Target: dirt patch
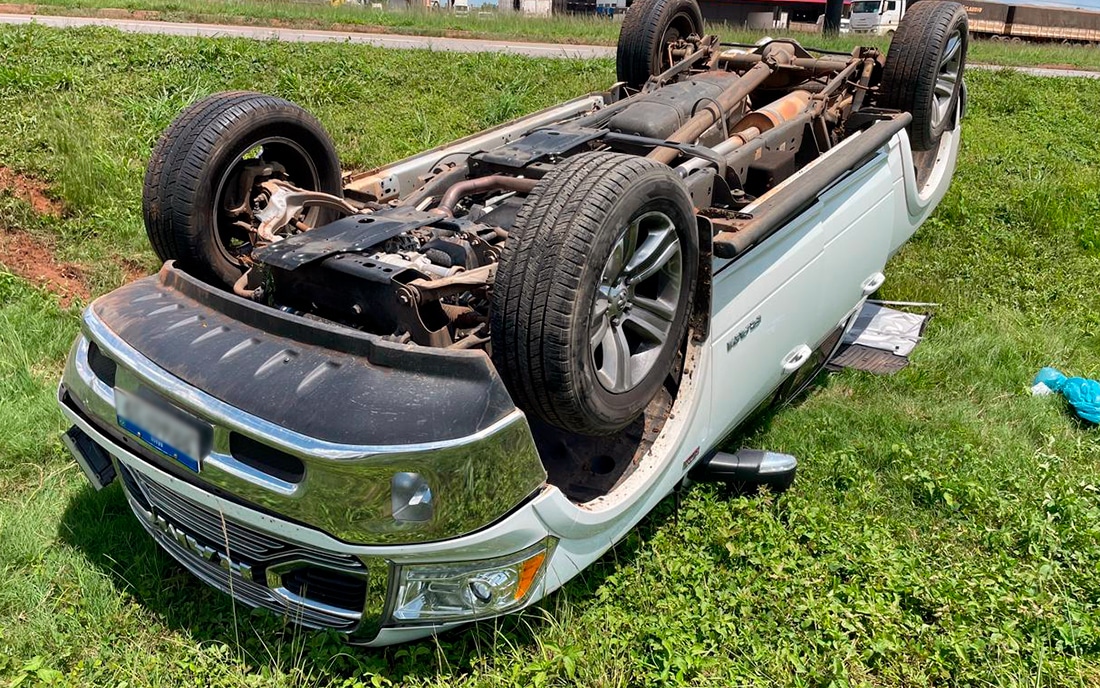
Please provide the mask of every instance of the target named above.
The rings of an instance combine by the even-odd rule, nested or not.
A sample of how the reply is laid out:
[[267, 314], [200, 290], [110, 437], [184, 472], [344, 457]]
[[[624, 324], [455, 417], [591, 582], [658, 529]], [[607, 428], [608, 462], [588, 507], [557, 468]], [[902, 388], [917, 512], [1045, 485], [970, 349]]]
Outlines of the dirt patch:
[[151, 270], [134, 258], [123, 257], [119, 259], [119, 264], [124, 275], [126, 284], [151, 274]]
[[0, 229], [0, 262], [10, 271], [58, 295], [62, 306], [66, 308], [76, 299], [86, 302], [90, 299], [91, 293], [85, 281], [85, 272], [79, 265], [58, 260], [51, 245], [46, 240], [38, 238], [24, 232]]
[[[162, 20], [162, 13], [158, 11], [144, 10], [137, 10], [113, 8], [103, 8], [95, 11], [94, 16], [116, 19], [155, 20]], [[46, 8], [40, 7], [39, 10], [43, 10]]]
[[15, 172], [8, 168], [0, 166], [0, 193], [6, 191], [30, 204], [36, 213], [56, 217], [60, 217], [64, 208], [60, 202], [49, 197], [47, 185], [37, 180]]
[[1045, 69], [1068, 70], [1080, 70], [1084, 69], [1078, 66], [1066, 63], [1041, 63], [1043, 64], [1034, 65], [1038, 68]]
[[[57, 295], [63, 308], [67, 308], [76, 300], [89, 301], [92, 291], [89, 285], [87, 268], [77, 263], [59, 260], [54, 242], [13, 227], [0, 219], [0, 267], [9, 271]], [[0, 195], [9, 194], [28, 203], [37, 214], [58, 218], [63, 214], [64, 205], [48, 195], [48, 186], [39, 180], [17, 173], [6, 167], [0, 165]], [[149, 269], [133, 257], [120, 257], [117, 263], [127, 283], [149, 274]]]

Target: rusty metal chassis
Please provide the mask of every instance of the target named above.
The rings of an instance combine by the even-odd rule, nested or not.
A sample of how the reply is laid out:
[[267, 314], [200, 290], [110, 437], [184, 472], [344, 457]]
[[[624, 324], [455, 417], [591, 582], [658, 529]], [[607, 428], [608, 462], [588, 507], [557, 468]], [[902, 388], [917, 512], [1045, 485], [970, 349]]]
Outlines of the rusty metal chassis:
[[[592, 140], [601, 144], [649, 147], [649, 158], [674, 166], [691, 191], [698, 212], [710, 229], [714, 256], [734, 258], [762, 239], [753, 218], [738, 212], [754, 200], [741, 189], [748, 167], [765, 153], [808, 149], [806, 161], [821, 156], [840, 140], [846, 123], [870, 124], [893, 115], [880, 112], [853, 118], [861, 109], [883, 55], [874, 49], [856, 49], [851, 56], [815, 57], [793, 41], [774, 41], [747, 52], [724, 51], [715, 36], [679, 42], [670, 48], [679, 61], [634, 94], [620, 84], [607, 93], [589, 95], [364, 174], [345, 178], [345, 194], [361, 212], [384, 212], [391, 206], [433, 212], [443, 218], [453, 217], [456, 206], [464, 197], [495, 191], [523, 194], [531, 192], [536, 179], [499, 174], [443, 182], [466, 171], [465, 160], [475, 152], [500, 147], [541, 129], [564, 129], [607, 120], [604, 115], [628, 106], [634, 99], [676, 80], [714, 70], [740, 73], [720, 95], [700, 101], [693, 116], [667, 139], [655, 139], [606, 131]], [[399, 301], [409, 309], [409, 324], [421, 324], [419, 306], [467, 291], [486, 290], [492, 283], [496, 265], [485, 265], [449, 277], [415, 280], [399, 285]], [[774, 102], [733, 122], [727, 121], [757, 88], [789, 91]], [[458, 339], [433, 338], [430, 345], [463, 348], [485, 344], [484, 331]], [[712, 148], [698, 145], [698, 137], [718, 126], [724, 139]], [[243, 277], [236, 293], [253, 296], [252, 284]], [[335, 206], [307, 194], [301, 200]]]
[[[463, 138], [373, 170], [345, 175], [344, 189], [349, 198], [386, 203], [409, 197], [428, 181], [444, 173], [476, 151], [487, 150], [508, 144], [540, 128], [565, 125], [625, 107], [637, 93], [620, 83], [605, 92], [593, 93]], [[775, 80], [792, 82], [831, 75], [829, 93], [835, 92], [862, 66], [859, 82], [852, 85], [856, 93], [848, 107], [857, 111], [869, 86], [871, 63], [883, 59], [876, 49], [859, 49], [851, 56], [830, 55], [816, 58], [796, 43], [775, 41], [763, 46], [739, 46], [735, 44], [721, 44], [712, 36], [694, 42], [684, 41], [673, 47], [674, 54], [684, 57], [663, 74], [651, 78], [641, 92], [646, 94], [685, 73], [698, 73], [711, 70], [750, 70], [759, 63], [767, 65]], [[721, 49], [729, 46], [754, 48], [754, 52], [729, 52]], [[713, 104], [707, 104], [699, 112], [713, 112]], [[814, 100], [822, 100], [827, 94], [817, 94]]]

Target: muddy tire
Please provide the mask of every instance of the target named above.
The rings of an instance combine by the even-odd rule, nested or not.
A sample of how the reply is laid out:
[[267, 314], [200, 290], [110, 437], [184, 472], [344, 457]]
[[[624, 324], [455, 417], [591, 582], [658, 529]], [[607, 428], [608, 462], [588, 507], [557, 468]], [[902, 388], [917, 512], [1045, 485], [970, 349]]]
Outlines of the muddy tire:
[[915, 151], [924, 151], [936, 148], [942, 135], [952, 124], [962, 82], [969, 39], [966, 9], [960, 3], [937, 0], [924, 0], [913, 4], [903, 18], [890, 44], [880, 86], [878, 106], [911, 112], [913, 120], [908, 129], [911, 147]]
[[656, 75], [671, 67], [667, 53], [668, 44], [691, 35], [703, 36], [703, 17], [696, 0], [635, 0], [625, 15], [617, 45], [616, 63], [618, 80], [625, 82], [633, 88], [640, 88], [652, 75]]
[[685, 336], [699, 262], [698, 234], [690, 196], [679, 178], [669, 167], [644, 158], [615, 153], [597, 152], [574, 156], [547, 175], [527, 198], [508, 237], [495, 279], [491, 317], [492, 357], [518, 407], [559, 428], [582, 435], [608, 435], [623, 428], [640, 415], [666, 379]]
[[[171, 124], [156, 144], [146, 171], [143, 192], [143, 216], [148, 237], [157, 256], [163, 261], [175, 260], [180, 267], [210, 283], [232, 285], [244, 270], [240, 256], [250, 249], [247, 232], [234, 223], [244, 216], [230, 213], [226, 205], [244, 203], [238, 184], [243, 166], [261, 161], [280, 165], [286, 172], [276, 175], [300, 187], [342, 196], [340, 164], [329, 134], [311, 114], [293, 103], [279, 98], [248, 92], [230, 92], [211, 95], [185, 109]], [[314, 208], [310, 224], [320, 224], [329, 218]]]

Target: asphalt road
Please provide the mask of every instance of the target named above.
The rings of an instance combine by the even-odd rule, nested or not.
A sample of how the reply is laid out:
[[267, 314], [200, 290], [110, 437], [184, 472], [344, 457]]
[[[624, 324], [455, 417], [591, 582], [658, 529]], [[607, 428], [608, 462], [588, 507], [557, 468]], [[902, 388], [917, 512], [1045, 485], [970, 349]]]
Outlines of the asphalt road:
[[[579, 58], [614, 57], [614, 47], [501, 41], [351, 32], [329, 31], [283, 28], [187, 23], [106, 18], [11, 14], [0, 14], [0, 24], [23, 24], [34, 23], [57, 28], [92, 26], [108, 26], [125, 32], [185, 36], [218, 37], [231, 37], [294, 42], [344, 42], [396, 49], [425, 49], [449, 52], [494, 52], [538, 57]], [[1100, 79], [1100, 72], [1036, 67], [1013, 67], [1018, 71], [1035, 76], [1076, 77]], [[970, 64], [967, 68], [998, 69], [1002, 67]]]
[[540, 57], [566, 57], [579, 58], [614, 57], [614, 47], [515, 42], [386, 34], [229, 25], [203, 24], [105, 18], [9, 14], [0, 14], [0, 24], [22, 24], [35, 23], [51, 27], [64, 28], [91, 26], [108, 26], [125, 32], [185, 36], [218, 37], [233, 37], [294, 42], [344, 42], [396, 49], [426, 49], [440, 51], [469, 53], [478, 52], [504, 53]]

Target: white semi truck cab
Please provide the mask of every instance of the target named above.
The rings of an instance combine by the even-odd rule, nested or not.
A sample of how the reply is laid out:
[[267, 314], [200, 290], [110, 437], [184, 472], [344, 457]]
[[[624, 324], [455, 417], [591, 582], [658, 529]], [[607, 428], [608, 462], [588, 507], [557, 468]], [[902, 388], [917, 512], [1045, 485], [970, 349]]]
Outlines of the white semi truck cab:
[[905, 0], [856, 0], [851, 4], [850, 31], [854, 33], [866, 33], [892, 36], [896, 30], [905, 12]]

